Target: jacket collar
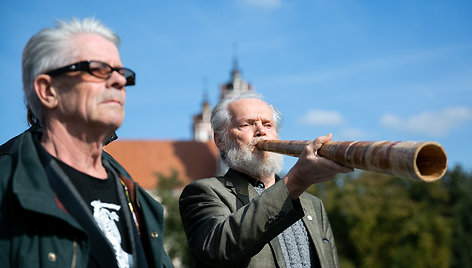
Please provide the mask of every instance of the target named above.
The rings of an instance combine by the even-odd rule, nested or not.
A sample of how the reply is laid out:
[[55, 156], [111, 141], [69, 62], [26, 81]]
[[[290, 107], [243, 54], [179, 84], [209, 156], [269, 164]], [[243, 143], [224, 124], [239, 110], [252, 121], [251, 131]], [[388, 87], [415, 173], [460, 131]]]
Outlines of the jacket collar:
[[[264, 185], [263, 183], [242, 172], [230, 168], [224, 176], [224, 183], [226, 187], [231, 189], [236, 196], [245, 204], [247, 204], [253, 199], [259, 195], [253, 187]], [[276, 175], [276, 181], [280, 181], [280, 177]]]
[[[40, 213], [53, 216], [64, 220], [78, 229], [82, 229], [78, 223], [67, 213], [51, 187], [46, 173], [44, 169], [44, 164], [48, 164], [49, 161], [53, 161], [52, 157], [41, 147], [35, 141], [39, 141], [42, 134], [42, 128], [39, 126], [32, 126], [32, 127], [9, 142], [12, 144], [8, 150], [11, 154], [16, 164], [12, 177], [12, 186], [13, 192], [17, 197], [23, 208]], [[124, 181], [127, 182], [127, 186], [134, 186], [128, 173], [107, 154], [103, 151], [103, 162], [108, 164], [112, 167], [117, 169]], [[134, 187], [130, 187], [131, 189], [130, 194], [133, 201], [137, 203]]]
[[230, 168], [227, 172], [224, 177], [225, 181], [224, 183], [226, 187], [227, 187], [240, 199], [243, 204], [247, 204], [253, 199], [259, 195], [254, 188], [249, 182], [252, 178], [246, 174]]
[[38, 129], [33, 127], [17, 137], [16, 143], [18, 149], [12, 155], [13, 161], [17, 163], [12, 175], [12, 192], [16, 195], [21, 206], [25, 209], [52, 216], [59, 218], [67, 222], [76, 228], [81, 229], [74, 219], [67, 213], [63, 209], [55, 194], [49, 184], [47, 176], [40, 160], [39, 153], [34, 142], [35, 136], [42, 132]]

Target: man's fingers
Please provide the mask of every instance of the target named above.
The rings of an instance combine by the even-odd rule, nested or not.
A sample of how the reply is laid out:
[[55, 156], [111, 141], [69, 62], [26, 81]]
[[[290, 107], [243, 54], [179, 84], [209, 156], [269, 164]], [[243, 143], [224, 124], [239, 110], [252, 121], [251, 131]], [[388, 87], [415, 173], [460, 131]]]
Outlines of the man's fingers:
[[332, 135], [330, 132], [328, 135], [322, 136], [319, 137], [314, 140], [313, 143], [314, 150], [316, 151], [325, 143], [331, 140], [332, 139]]
[[354, 169], [352, 168], [341, 165], [336, 162], [335, 161], [324, 158], [323, 159], [332, 163], [330, 165], [333, 170], [334, 170], [338, 173], [346, 173], [354, 171]]

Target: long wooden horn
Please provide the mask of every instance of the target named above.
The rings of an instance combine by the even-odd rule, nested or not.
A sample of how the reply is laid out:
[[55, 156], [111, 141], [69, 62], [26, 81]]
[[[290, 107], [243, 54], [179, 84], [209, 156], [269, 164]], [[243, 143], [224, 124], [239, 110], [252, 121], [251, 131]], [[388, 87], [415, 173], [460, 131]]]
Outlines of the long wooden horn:
[[[442, 146], [436, 142], [394, 141], [332, 141], [324, 144], [318, 151], [319, 155], [334, 161], [342, 165], [353, 168], [394, 175], [404, 178], [409, 178], [429, 182], [437, 180], [443, 177], [447, 169], [447, 159], [446, 152]], [[261, 140], [257, 145], [258, 149], [298, 157], [307, 145], [314, 141]]]

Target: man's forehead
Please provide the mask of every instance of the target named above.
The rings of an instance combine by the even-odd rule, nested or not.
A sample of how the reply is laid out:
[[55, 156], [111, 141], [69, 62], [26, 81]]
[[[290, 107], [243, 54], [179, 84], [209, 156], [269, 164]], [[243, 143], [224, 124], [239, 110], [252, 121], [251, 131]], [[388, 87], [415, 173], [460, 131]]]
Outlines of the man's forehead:
[[111, 41], [103, 37], [96, 34], [90, 33], [83, 33], [77, 35], [72, 39], [73, 43], [77, 50], [77, 60], [96, 60], [105, 62], [113, 66], [121, 65], [121, 61], [118, 49]]
[[273, 119], [273, 115], [272, 111], [268, 105], [268, 104], [261, 100], [257, 99], [242, 99], [233, 102], [229, 105], [229, 109], [231, 113], [234, 120], [255, 119], [262, 119], [271, 120]]

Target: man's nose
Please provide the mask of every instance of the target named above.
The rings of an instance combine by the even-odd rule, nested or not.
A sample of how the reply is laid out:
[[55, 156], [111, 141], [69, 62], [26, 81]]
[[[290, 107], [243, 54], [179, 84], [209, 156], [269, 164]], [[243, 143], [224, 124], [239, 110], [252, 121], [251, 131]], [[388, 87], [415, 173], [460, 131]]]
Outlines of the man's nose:
[[122, 75], [116, 71], [112, 71], [110, 78], [108, 78], [107, 83], [109, 83], [111, 87], [112, 87], [119, 89], [123, 89], [126, 84], [126, 78]]
[[262, 123], [258, 122], [255, 125], [255, 131], [254, 136], [258, 137], [260, 136], [264, 136], [268, 133], [267, 132], [265, 128]]

